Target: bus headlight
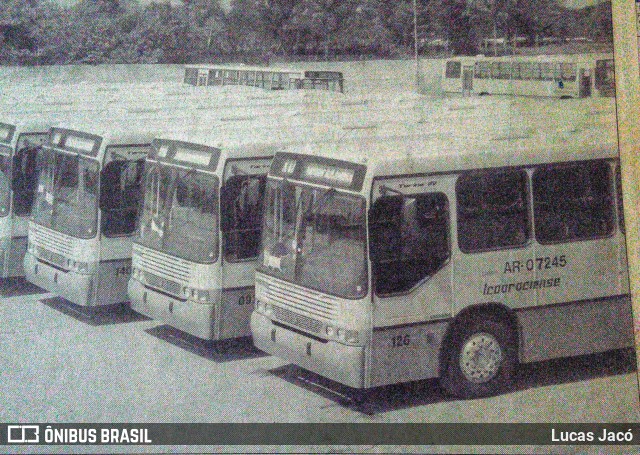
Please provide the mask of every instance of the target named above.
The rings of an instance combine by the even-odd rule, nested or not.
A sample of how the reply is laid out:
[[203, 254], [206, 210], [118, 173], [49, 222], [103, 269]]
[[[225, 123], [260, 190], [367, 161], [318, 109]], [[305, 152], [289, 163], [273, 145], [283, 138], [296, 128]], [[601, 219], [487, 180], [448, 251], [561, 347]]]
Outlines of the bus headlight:
[[359, 340], [359, 336], [358, 331], [354, 330], [348, 330], [341, 327], [336, 328], [328, 324], [325, 329], [326, 334], [328, 339], [345, 343], [353, 344], [357, 344]]
[[210, 303], [210, 293], [208, 290], [204, 290], [192, 288], [185, 286], [182, 290], [184, 297], [188, 299], [193, 300], [199, 303]]
[[255, 304], [256, 304], [255, 308], [258, 313], [264, 313], [265, 307], [264, 303], [262, 301], [258, 300], [256, 300]]
[[132, 277], [136, 279], [137, 280], [142, 282], [144, 278], [144, 275], [141, 269], [135, 267], [133, 268], [132, 269]]

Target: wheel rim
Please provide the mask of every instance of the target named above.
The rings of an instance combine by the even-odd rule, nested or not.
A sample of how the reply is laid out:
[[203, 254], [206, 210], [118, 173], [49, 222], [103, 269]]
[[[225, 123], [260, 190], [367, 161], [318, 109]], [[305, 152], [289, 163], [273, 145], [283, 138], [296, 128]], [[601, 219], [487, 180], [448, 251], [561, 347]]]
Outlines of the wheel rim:
[[475, 383], [486, 383], [496, 376], [502, 363], [503, 353], [500, 345], [498, 341], [492, 334], [481, 332], [473, 335], [465, 342], [462, 348], [460, 356], [460, 364], [461, 370], [468, 381]]

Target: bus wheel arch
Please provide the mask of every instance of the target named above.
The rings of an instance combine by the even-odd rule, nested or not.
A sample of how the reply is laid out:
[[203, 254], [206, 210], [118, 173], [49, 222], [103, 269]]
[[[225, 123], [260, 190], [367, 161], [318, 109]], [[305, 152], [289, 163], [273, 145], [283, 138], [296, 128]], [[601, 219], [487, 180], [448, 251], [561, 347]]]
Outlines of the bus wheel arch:
[[516, 374], [518, 362], [518, 328], [517, 319], [513, 312], [503, 305], [495, 302], [468, 307], [455, 317], [448, 329], [443, 341], [440, 353], [440, 383], [450, 394], [462, 398], [474, 398], [494, 395], [509, 389]]

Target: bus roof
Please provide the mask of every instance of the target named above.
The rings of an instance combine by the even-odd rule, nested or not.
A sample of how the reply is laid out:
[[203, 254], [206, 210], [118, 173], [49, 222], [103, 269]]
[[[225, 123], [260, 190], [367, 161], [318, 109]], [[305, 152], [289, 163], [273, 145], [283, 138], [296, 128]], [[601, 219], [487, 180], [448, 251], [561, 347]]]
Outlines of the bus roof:
[[456, 56], [446, 59], [448, 61], [461, 61], [465, 62], [482, 61], [524, 62], [570, 62], [591, 61], [605, 59], [613, 59], [613, 53], [598, 53], [574, 54], [554, 54], [532, 55], [519, 55], [497, 56], [493, 56], [481, 54], [474, 56]]
[[296, 145], [286, 147], [285, 152], [335, 159], [367, 165], [369, 177], [388, 175], [405, 175], [515, 166], [521, 166], [557, 162], [567, 162], [580, 159], [617, 158], [618, 154], [615, 129], [587, 127], [581, 130], [542, 131], [532, 134], [503, 134], [467, 136], [449, 131], [439, 131], [434, 133], [380, 138], [362, 138], [323, 143]]
[[254, 65], [229, 65], [225, 64], [221, 65], [211, 64], [189, 64], [184, 66], [186, 68], [191, 68], [209, 70], [249, 71], [270, 72], [292, 73], [301, 75], [305, 74], [303, 70], [297, 69], [278, 67], [270, 67], [272, 66], [265, 67]]
[[141, 118], [138, 116], [126, 116], [115, 119], [106, 117], [81, 120], [76, 118], [56, 124], [54, 128], [76, 131], [100, 136], [103, 140], [103, 144], [149, 144], [156, 137], [164, 131], [172, 131], [176, 129], [183, 129], [185, 124], [187, 124], [189, 119], [185, 117], [164, 116], [155, 116], [152, 118]]

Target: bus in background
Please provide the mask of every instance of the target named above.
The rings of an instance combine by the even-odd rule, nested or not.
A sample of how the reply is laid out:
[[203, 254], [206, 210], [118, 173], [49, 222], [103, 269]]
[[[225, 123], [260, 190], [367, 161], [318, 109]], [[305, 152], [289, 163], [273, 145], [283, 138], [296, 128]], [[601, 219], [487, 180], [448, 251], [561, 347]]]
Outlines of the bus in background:
[[292, 147], [275, 155], [267, 178], [261, 253], [256, 274], [256, 307], [251, 318], [253, 341], [259, 349], [360, 391], [377, 386], [438, 377], [448, 392], [459, 397], [487, 396], [508, 388], [519, 363], [605, 351], [631, 346], [633, 338], [615, 127], [565, 130], [551, 138], [552, 124], [547, 125], [545, 139], [535, 135], [507, 139], [489, 134], [471, 139], [455, 135], [452, 122], [450, 138], [409, 138], [353, 141]]
[[212, 86], [241, 85], [271, 90], [296, 90], [300, 89], [323, 90], [344, 93], [344, 78], [342, 72], [334, 71], [309, 71], [271, 67], [243, 66], [185, 65], [184, 84], [198, 86]]
[[594, 96], [609, 97], [615, 96], [615, 87], [613, 57], [611, 54], [582, 54], [577, 55], [512, 56], [504, 57], [456, 57], [446, 60], [443, 73], [442, 84], [444, 93], [456, 93], [486, 95], [509, 95], [566, 98], [582, 98]]
[[66, 127], [52, 127], [47, 141], [37, 153], [36, 170], [38, 176], [36, 193], [28, 228], [28, 246], [24, 261], [24, 269], [27, 280], [76, 304], [89, 306], [113, 304], [127, 301], [126, 289], [131, 267], [131, 246], [140, 200], [143, 164], [153, 138], [171, 122], [169, 117], [152, 120], [133, 118], [118, 122], [98, 121], [79, 123], [68, 122]]

